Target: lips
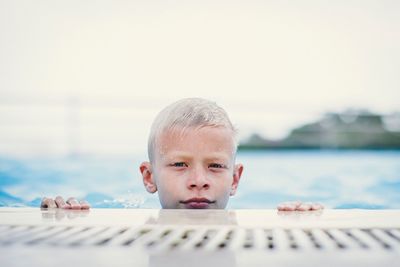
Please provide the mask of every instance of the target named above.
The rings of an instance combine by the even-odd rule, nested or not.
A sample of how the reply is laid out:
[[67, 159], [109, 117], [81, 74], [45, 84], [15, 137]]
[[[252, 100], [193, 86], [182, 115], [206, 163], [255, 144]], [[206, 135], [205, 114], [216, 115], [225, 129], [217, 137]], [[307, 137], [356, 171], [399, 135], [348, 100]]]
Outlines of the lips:
[[209, 207], [210, 205], [211, 204], [215, 202], [216, 201], [212, 201], [206, 198], [193, 198], [183, 201], [179, 201], [183, 204], [185, 204], [186, 208], [197, 209], [205, 209]]

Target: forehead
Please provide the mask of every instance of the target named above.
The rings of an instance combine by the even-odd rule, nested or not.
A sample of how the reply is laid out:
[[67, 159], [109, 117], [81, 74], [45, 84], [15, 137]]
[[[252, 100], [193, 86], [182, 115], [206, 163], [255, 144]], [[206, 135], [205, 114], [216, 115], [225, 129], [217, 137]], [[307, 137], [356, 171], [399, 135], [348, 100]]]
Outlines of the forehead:
[[178, 128], [165, 131], [161, 134], [156, 142], [156, 154], [163, 156], [184, 156], [188, 157], [197, 156], [206, 156], [209, 158], [215, 157], [213, 158], [229, 157], [233, 156], [235, 150], [234, 145], [234, 139], [232, 131], [223, 127], [202, 127], [200, 128], [191, 127], [184, 129]]

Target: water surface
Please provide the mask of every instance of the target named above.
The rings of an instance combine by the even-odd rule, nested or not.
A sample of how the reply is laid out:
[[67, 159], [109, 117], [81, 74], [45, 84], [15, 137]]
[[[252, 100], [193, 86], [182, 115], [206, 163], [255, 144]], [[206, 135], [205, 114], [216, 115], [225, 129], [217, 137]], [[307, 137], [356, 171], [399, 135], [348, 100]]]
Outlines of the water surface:
[[[237, 161], [244, 164], [244, 170], [237, 195], [231, 198], [228, 208], [275, 208], [279, 202], [294, 200], [319, 202], [330, 208], [362, 208], [375, 209], [400, 208], [400, 151], [321, 151], [315, 150], [307, 151], [300, 150], [296, 151], [238, 152]], [[159, 208], [157, 194], [148, 194], [144, 189], [139, 171], [139, 164], [147, 158], [143, 155], [128, 157], [106, 157], [42, 158], [20, 159], [0, 157], [0, 206], [38, 206], [42, 196], [74, 196], [87, 199], [93, 207], [112, 208]]]

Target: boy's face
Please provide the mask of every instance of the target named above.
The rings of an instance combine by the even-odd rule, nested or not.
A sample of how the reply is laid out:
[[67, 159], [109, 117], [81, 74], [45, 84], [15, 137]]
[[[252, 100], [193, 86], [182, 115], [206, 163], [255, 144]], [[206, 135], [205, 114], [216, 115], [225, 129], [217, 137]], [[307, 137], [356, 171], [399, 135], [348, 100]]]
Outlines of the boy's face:
[[147, 190], [152, 193], [158, 191], [160, 202], [163, 208], [215, 208], [220, 209], [226, 207], [229, 197], [235, 194], [241, 175], [243, 168], [241, 164], [234, 165], [234, 143], [231, 132], [227, 129], [220, 127], [204, 127], [202, 128], [189, 128], [183, 133], [179, 130], [163, 132], [157, 141], [157, 147], [154, 153], [155, 161], [153, 165], [148, 162], [143, 162], [140, 167], [144, 184]]

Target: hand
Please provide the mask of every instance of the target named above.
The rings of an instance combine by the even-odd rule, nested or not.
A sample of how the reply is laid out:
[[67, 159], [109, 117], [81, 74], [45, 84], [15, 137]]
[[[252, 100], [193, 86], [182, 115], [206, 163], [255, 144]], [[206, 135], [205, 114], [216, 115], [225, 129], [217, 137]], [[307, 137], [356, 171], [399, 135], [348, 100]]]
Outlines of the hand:
[[78, 210], [83, 209], [85, 210], [90, 209], [90, 205], [87, 201], [83, 200], [78, 202], [75, 198], [68, 198], [66, 202], [64, 200], [61, 196], [57, 196], [54, 200], [52, 198], [48, 198], [44, 197], [42, 200], [40, 208], [54, 208], [71, 209]]
[[280, 211], [306, 211], [321, 210], [324, 208], [323, 205], [322, 205], [318, 203], [304, 203], [297, 201], [293, 202], [285, 202], [278, 205], [277, 208]]

